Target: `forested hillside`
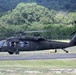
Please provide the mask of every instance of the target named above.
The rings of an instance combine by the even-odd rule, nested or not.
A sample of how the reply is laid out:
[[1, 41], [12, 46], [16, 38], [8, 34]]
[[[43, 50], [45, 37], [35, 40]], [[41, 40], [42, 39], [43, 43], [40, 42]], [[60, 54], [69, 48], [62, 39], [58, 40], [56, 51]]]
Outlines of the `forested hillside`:
[[22, 2], [28, 3], [26, 2], [31, 3], [36, 2], [37, 4], [45, 6], [45, 7], [50, 9], [51, 11], [51, 9], [59, 11], [58, 10], [72, 11], [75, 11], [76, 9], [76, 0], [0, 0], [0, 12], [4, 12], [10, 10], [11, 10], [17, 6], [17, 4], [21, 3]]
[[42, 30], [49, 29], [52, 31], [49, 33], [38, 33], [41, 35], [45, 37], [46, 36], [51, 39], [51, 38], [56, 39], [60, 39], [60, 38], [64, 39], [66, 38], [68, 39], [70, 35], [70, 33], [76, 30], [76, 12], [59, 11], [53, 10], [48, 10], [50, 9], [43, 7], [45, 6], [38, 5], [35, 3], [25, 3], [27, 4], [23, 3], [21, 3], [17, 5], [15, 9], [12, 9], [12, 11], [8, 11], [5, 15], [0, 18], [0, 33], [4, 33], [4, 35], [0, 37], [0, 38], [4, 37], [8, 37], [14, 34], [12, 33], [18, 31], [19, 31], [23, 30], [21, 31], [30, 30]]

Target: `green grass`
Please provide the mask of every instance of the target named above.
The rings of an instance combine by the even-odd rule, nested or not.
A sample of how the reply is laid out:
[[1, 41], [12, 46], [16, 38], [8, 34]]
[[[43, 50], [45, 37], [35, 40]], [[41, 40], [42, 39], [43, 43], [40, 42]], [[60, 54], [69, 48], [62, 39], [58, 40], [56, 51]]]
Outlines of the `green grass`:
[[41, 67], [44, 68], [42, 67], [49, 68], [76, 68], [76, 60], [25, 60], [19, 61], [21, 60], [15, 61], [16, 60], [13, 60], [9, 61], [0, 61], [0, 68], [3, 67], [24, 67], [22, 68], [29, 67], [33, 67], [34, 68]]
[[[13, 60], [9, 61], [0, 61], [0, 71], [2, 74], [0, 75], [50, 75], [48, 74], [52, 75], [50, 74], [55, 75], [76, 75], [74, 74], [62, 72], [61, 74], [57, 73], [51, 73], [51, 69], [66, 69], [64, 70], [69, 69], [76, 69], [76, 60], [23, 60], [19, 61], [21, 60], [15, 61], [16, 60]], [[30, 71], [35, 71], [39, 73], [32, 73], [32, 74], [27, 72], [29, 72]]]
[[70, 73], [66, 74], [67, 73], [59, 74], [51, 74], [47, 73], [35, 74], [17, 74], [11, 73], [13, 74], [0, 74], [3, 75], [76, 75], [76, 74], [68, 74]]
[[53, 74], [45, 73], [41, 74], [43, 73], [39, 74], [17, 74], [11, 73], [13, 74], [0, 74], [3, 75], [76, 75], [76, 74], [65, 74], [67, 73], [61, 74]]

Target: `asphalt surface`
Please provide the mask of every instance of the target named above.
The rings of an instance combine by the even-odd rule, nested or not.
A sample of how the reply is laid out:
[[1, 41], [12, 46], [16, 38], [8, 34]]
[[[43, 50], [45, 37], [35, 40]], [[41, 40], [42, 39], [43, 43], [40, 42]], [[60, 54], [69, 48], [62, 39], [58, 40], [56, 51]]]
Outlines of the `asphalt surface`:
[[30, 54], [16, 55], [12, 55], [0, 56], [0, 60], [41, 60], [54, 59], [73, 59], [74, 58], [75, 60], [76, 56], [76, 53], [68, 54], [54, 54], [56, 53], [52, 54], [48, 53], [42, 53], [44, 54], [38, 53], [40, 54]]

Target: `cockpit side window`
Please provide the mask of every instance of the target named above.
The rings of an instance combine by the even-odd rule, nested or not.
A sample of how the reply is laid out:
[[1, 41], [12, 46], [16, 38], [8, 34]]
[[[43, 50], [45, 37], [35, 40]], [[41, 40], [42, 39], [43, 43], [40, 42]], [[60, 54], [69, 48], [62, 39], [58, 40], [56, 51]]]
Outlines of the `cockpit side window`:
[[5, 42], [7, 41], [3, 42], [3, 46], [7, 46], [7, 42]]
[[2, 40], [1, 42], [0, 40], [0, 48], [3, 46], [7, 46], [7, 41], [6, 40]]

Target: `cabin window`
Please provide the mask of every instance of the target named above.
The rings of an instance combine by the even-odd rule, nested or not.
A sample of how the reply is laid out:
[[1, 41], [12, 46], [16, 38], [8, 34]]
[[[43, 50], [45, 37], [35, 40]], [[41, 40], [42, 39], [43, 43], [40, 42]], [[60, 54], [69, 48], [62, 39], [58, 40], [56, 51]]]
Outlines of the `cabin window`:
[[9, 46], [12, 46], [10, 41], [9, 43], [8, 41]]
[[29, 42], [27, 41], [23, 43], [26, 45], [24, 46], [28, 47], [29, 46]]
[[22, 47], [24, 46], [24, 42], [19, 42], [19, 46]]
[[16, 42], [9, 42], [9, 46], [11, 47], [15, 47], [16, 46]]
[[28, 47], [29, 46], [29, 42], [21, 42], [23, 41], [19, 42], [19, 47], [25, 47], [23, 46]]

